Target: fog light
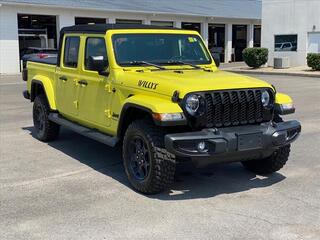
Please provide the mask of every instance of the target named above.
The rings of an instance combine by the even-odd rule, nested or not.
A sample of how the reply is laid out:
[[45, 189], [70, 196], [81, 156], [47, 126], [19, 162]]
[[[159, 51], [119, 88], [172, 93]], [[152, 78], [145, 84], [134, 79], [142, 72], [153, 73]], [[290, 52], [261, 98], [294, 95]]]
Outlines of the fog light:
[[276, 145], [282, 145], [286, 143], [288, 136], [287, 131], [278, 131], [280, 132], [276, 132], [272, 135], [273, 139], [273, 143]]
[[203, 141], [199, 143], [198, 142], [197, 149], [199, 152], [207, 152], [208, 151], [206, 143]]

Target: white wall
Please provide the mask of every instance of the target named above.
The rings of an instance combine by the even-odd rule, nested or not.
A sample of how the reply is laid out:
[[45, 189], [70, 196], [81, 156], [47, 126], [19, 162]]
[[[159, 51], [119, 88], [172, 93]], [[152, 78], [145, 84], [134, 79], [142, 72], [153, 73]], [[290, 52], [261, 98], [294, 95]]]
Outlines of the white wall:
[[[289, 57], [291, 66], [299, 66], [306, 65], [306, 61], [308, 40], [308, 32], [320, 32], [320, 0], [263, 0], [262, 15], [262, 47], [265, 47], [269, 49], [269, 59], [268, 64], [273, 67], [273, 57]], [[280, 34], [298, 34], [298, 47], [297, 52], [274, 52], [274, 36]]]
[[[19, 73], [19, 56], [18, 35], [17, 14], [36, 14], [57, 16], [57, 28], [58, 32], [62, 27], [74, 25], [75, 21], [75, 17], [89, 17], [106, 18], [108, 23], [115, 23], [115, 19], [132, 19], [143, 20], [143, 23], [148, 24], [153, 20], [156, 21], [173, 21], [175, 27], [181, 27], [181, 22], [197, 22], [201, 23], [202, 34], [205, 41], [208, 41], [208, 23], [220, 23], [232, 25], [233, 24], [260, 24], [260, 20], [231, 19], [219, 18], [193, 17], [194, 16], [166, 15], [151, 14], [121, 13], [101, 11], [71, 9], [36, 7], [38, 6], [18, 5], [0, 5], [0, 74], [10, 74]], [[229, 39], [226, 38], [229, 48], [231, 48], [232, 33], [228, 34]], [[229, 60], [231, 55], [231, 49], [226, 48], [226, 59]]]
[[6, 73], [10, 74], [19, 72], [19, 47], [18, 41], [17, 18], [17, 14], [14, 8], [7, 7], [2, 5], [0, 8], [0, 73]]

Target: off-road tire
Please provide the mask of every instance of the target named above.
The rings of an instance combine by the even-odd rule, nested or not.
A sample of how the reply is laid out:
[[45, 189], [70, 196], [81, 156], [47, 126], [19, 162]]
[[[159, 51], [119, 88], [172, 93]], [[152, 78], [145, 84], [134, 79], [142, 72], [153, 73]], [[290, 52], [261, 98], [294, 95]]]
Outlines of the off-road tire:
[[247, 161], [243, 161], [242, 163], [245, 168], [257, 174], [266, 175], [271, 174], [280, 170], [285, 165], [288, 160], [289, 155], [290, 151], [290, 145], [285, 146], [280, 148], [276, 151], [269, 157], [264, 159], [260, 159]]
[[[175, 156], [167, 151], [164, 146], [164, 140], [165, 132], [161, 128], [157, 128], [150, 120], [136, 120], [130, 124], [126, 131], [123, 142], [123, 158], [125, 171], [129, 180], [130, 184], [138, 191], [145, 194], [154, 194], [159, 193], [167, 189], [174, 180], [175, 168]], [[148, 155], [150, 163], [149, 173], [144, 180], [140, 180], [136, 178], [133, 172], [131, 165], [131, 159], [128, 153], [131, 139], [136, 136], [140, 137], [145, 140], [146, 145], [148, 149]]]
[[[48, 117], [50, 112], [50, 108], [47, 99], [45, 95], [42, 94], [35, 97], [33, 108], [33, 118], [35, 133], [35, 137], [41, 141], [46, 142], [52, 141], [56, 139], [57, 138], [59, 134], [60, 126], [57, 124], [49, 120]], [[41, 119], [39, 119], [40, 114], [41, 115]]]
[[[264, 159], [260, 159], [247, 161], [243, 161], [242, 163], [245, 168], [257, 174], [268, 175], [266, 174], [271, 174], [280, 170], [285, 165], [288, 160], [290, 152], [290, 145], [287, 145], [282, 147], [277, 150], [269, 157]], [[279, 115], [275, 115], [273, 120], [277, 123], [279, 122], [283, 122], [283, 120]]]

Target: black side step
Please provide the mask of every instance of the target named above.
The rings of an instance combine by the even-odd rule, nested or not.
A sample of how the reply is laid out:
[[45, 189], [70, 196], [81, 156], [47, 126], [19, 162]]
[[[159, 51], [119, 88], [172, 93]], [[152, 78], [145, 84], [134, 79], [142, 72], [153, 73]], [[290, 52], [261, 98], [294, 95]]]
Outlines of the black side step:
[[50, 113], [48, 117], [50, 121], [57, 123], [57, 124], [65, 127], [70, 129], [75, 132], [92, 139], [107, 145], [113, 147], [116, 145], [119, 139], [117, 137], [113, 137], [102, 133], [98, 131], [93, 129], [87, 128], [71, 121], [67, 120], [57, 113]]

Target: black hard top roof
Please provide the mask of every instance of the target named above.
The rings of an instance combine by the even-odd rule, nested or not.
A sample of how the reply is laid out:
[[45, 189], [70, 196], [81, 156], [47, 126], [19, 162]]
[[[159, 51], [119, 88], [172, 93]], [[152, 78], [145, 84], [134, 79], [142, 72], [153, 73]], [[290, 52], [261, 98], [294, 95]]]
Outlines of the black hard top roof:
[[65, 33], [76, 33], [101, 34], [105, 34], [108, 30], [117, 29], [165, 29], [169, 30], [176, 29], [177, 31], [177, 28], [148, 25], [138, 24], [95, 24], [93, 25], [76, 25], [62, 28], [60, 34], [59, 49], [58, 54], [57, 65], [60, 66], [60, 59], [62, 48], [62, 44], [61, 44]]
[[96, 24], [92, 25], [76, 25], [62, 28], [61, 33], [61, 35], [68, 33], [105, 33], [109, 30], [116, 29], [165, 29], [169, 30], [176, 29], [177, 31], [177, 28], [148, 25], [138, 24]]

